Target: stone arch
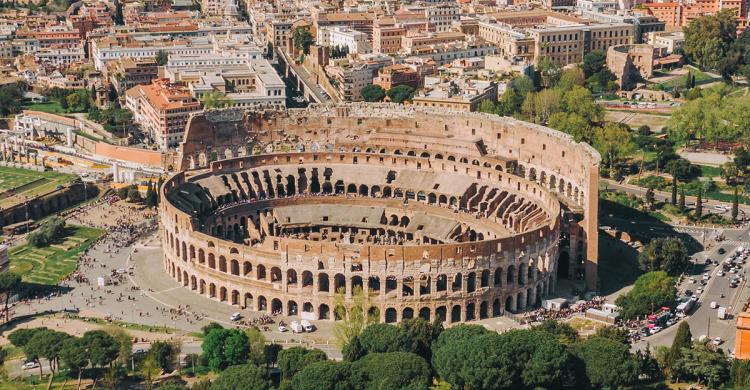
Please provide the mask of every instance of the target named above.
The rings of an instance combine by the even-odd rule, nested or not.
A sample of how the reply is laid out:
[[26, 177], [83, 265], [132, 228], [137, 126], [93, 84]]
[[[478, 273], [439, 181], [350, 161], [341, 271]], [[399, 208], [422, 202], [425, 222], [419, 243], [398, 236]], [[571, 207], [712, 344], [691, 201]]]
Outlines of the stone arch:
[[289, 268], [286, 273], [287, 283], [289, 285], [297, 285], [297, 273], [295, 269]]
[[247, 308], [253, 309], [253, 295], [250, 293], [245, 293], [244, 298], [244, 307]]
[[258, 296], [257, 300], [258, 306], [258, 311], [266, 311], [268, 307], [267, 306], [267, 300], [264, 296], [260, 295], [262, 296]]
[[493, 301], [492, 310], [492, 316], [495, 317], [499, 316], [502, 314], [502, 310], [500, 300], [501, 299], [497, 298]]
[[476, 318], [475, 312], [476, 308], [476, 304], [473, 302], [471, 302], [466, 305], [466, 311], [465, 315], [466, 321], [469, 321], [477, 319]]
[[419, 311], [419, 317], [427, 321], [430, 321], [431, 319], [431, 311], [429, 307], [422, 307]]
[[503, 277], [502, 273], [503, 271], [502, 267], [499, 267], [495, 269], [493, 284], [496, 287], [502, 286]]
[[243, 276], [248, 277], [252, 271], [252, 265], [249, 261], [245, 261], [244, 263], [243, 261]]
[[325, 273], [320, 273], [318, 276], [318, 291], [321, 292], [330, 292], [329, 279], [328, 275]]
[[209, 297], [214, 298], [216, 298], [216, 286], [214, 283], [210, 283], [209, 286]]
[[282, 280], [282, 273], [279, 267], [272, 267], [270, 272], [271, 282], [274, 283], [280, 283]]
[[223, 286], [221, 288], [220, 286], [220, 291], [219, 298], [221, 302], [226, 302], [228, 299], [227, 292], [227, 288]]
[[395, 308], [387, 308], [385, 312], [385, 322], [388, 323], [393, 323], [397, 322], [397, 312]]
[[461, 320], [461, 311], [462, 309], [460, 305], [454, 305], [451, 310], [451, 315], [450, 322], [453, 323], [460, 322]]
[[302, 283], [301, 288], [309, 287], [313, 286], [313, 276], [312, 272], [308, 271], [303, 271], [302, 274]]
[[414, 309], [412, 309], [411, 307], [407, 307], [403, 309], [402, 314], [402, 320], [415, 318], [414, 317]]
[[214, 269], [216, 269], [215, 257], [213, 253], [209, 253], [208, 258], [208, 264], [209, 268]]
[[227, 273], [227, 262], [225, 257], [224, 256], [220, 256], [219, 259], [219, 271]]
[[260, 264], [256, 266], [256, 279], [259, 280], [265, 280], [266, 278], [266, 269], [264, 265]]
[[203, 249], [202, 248], [198, 250], [198, 260], [199, 264], [205, 264], [205, 253]]
[[283, 314], [283, 305], [280, 299], [276, 298], [273, 298], [271, 302], [271, 312], [274, 314]]
[[231, 274], [239, 276], [240, 274], [239, 263], [236, 259], [232, 259], [230, 263], [230, 270]]
[[447, 321], [447, 310], [446, 306], [440, 306], [435, 309], [435, 316], [440, 319], [440, 321], [444, 322]]
[[342, 290], [343, 288], [345, 292], [346, 286], [346, 279], [344, 275], [339, 273], [336, 273], [334, 277], [334, 292], [338, 292]]
[[234, 305], [239, 305], [240, 303], [240, 295], [239, 291], [235, 290], [232, 290], [231, 293], [231, 304]]
[[319, 307], [318, 313], [318, 317], [320, 320], [324, 320], [329, 319], [330, 315], [330, 310], [327, 304], [320, 304]]
[[481, 319], [485, 319], [489, 317], [489, 309], [487, 301], [482, 301], [480, 304], [479, 314], [479, 318]]
[[294, 316], [298, 314], [298, 309], [297, 304], [294, 300], [289, 300], [287, 303], [287, 315], [290, 316]]

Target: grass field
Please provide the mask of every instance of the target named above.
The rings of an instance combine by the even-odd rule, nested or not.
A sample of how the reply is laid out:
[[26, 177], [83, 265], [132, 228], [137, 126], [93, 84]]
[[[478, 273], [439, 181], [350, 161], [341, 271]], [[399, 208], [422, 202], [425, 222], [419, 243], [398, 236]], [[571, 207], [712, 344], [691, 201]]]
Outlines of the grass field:
[[[690, 72], [695, 76], [695, 85], [697, 86], [709, 83], [720, 80], [720, 78], [715, 78], [706, 73], [699, 70], [695, 68], [689, 68]], [[687, 78], [687, 74], [680, 76], [661, 83], [668, 90], [676, 86], [677, 87], [683, 89]]]
[[[7, 207], [11, 204], [18, 202], [18, 195], [22, 195], [28, 197], [32, 197], [54, 189], [69, 182], [74, 179], [74, 176], [67, 174], [51, 171], [40, 172], [26, 169], [7, 167], [0, 167], [0, 207]], [[6, 192], [13, 189], [12, 193]]]
[[75, 270], [80, 254], [90, 246], [96, 238], [100, 237], [104, 232], [103, 230], [79, 226], [67, 226], [66, 231], [66, 236], [58, 242], [45, 248], [37, 248], [24, 244], [12, 248], [9, 253], [11, 270], [20, 274], [25, 282], [47, 285], [53, 285]]
[[46, 103], [32, 103], [24, 104], [23, 109], [28, 110], [44, 112], [54, 114], [65, 114], [66, 110], [62, 108], [58, 102], [48, 102]]

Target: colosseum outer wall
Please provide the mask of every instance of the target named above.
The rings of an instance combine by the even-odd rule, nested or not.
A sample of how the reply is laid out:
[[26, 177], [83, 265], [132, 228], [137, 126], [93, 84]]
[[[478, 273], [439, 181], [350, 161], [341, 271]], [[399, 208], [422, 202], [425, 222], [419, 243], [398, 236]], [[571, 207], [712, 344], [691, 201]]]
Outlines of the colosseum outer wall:
[[[529, 182], [548, 209], [560, 214], [560, 207], [550, 206], [559, 200], [572, 213], [582, 215], [583, 219], [569, 227], [571, 245], [585, 255], [586, 282], [590, 290], [597, 288], [597, 200], [599, 156], [589, 145], [576, 143], [567, 135], [539, 126], [491, 115], [438, 112], [383, 105], [348, 104], [331, 107], [312, 107], [300, 110], [257, 112], [225, 111], [192, 117], [180, 152], [180, 165], [183, 170], [208, 167], [210, 161], [231, 158], [236, 159], [211, 163], [212, 172], [238, 168], [237, 164], [258, 165], [257, 158], [236, 158], [260, 152], [276, 153], [295, 148], [309, 152], [314, 148], [345, 158], [341, 152], [368, 145], [377, 150], [415, 155], [434, 153], [461, 156], [482, 156], [476, 160], [457, 163], [452, 170], [465, 169], [467, 174], [489, 177], [495, 170], [513, 174], [512, 185], [529, 189]], [[523, 307], [532, 294], [544, 294], [554, 287], [554, 267], [560, 226], [556, 223], [547, 227], [511, 237], [465, 244], [418, 247], [365, 247], [362, 257], [367, 258], [366, 271], [384, 278], [397, 271], [398, 275], [418, 274], [418, 267], [426, 258], [439, 262], [433, 266], [450, 272], [478, 268], [484, 284], [486, 271], [497, 282], [507, 280], [512, 290], [485, 297], [480, 301], [460, 302], [461, 319], [479, 317], [488, 302], [508, 302], [504, 306], [515, 310]], [[338, 251], [333, 244], [297, 243], [292, 240], [270, 240], [257, 249], [230, 243], [199, 232], [196, 220], [165, 201], [162, 205], [162, 221], [164, 225], [165, 265], [177, 279], [197, 290], [220, 285], [220, 274], [208, 287], [198, 286], [198, 273], [172, 259], [193, 260], [211, 251], [211, 256], [224, 259], [224, 272], [240, 276], [240, 259], [263, 259], [269, 269], [278, 267], [286, 272], [307, 272], [301, 265], [305, 256], [317, 256]], [[239, 297], [247, 297], [246, 282], [242, 281], [212, 293], [232, 303]], [[337, 254], [327, 272], [346, 276], [347, 293], [351, 292], [346, 255]], [[187, 179], [181, 172], [166, 182], [161, 193], [162, 198]], [[331, 297], [319, 294], [317, 283], [311, 288], [315, 308], [324, 307]], [[437, 297], [431, 306], [422, 308], [433, 313], [457, 303]], [[524, 254], [538, 258], [526, 264], [516, 260]], [[403, 165], [420, 164], [404, 156]], [[283, 277], [278, 288], [283, 291], [288, 288]], [[486, 161], [502, 161], [501, 165], [492, 166]], [[294, 299], [294, 295], [285, 295], [282, 299]], [[207, 279], [215, 271], [202, 274]]]

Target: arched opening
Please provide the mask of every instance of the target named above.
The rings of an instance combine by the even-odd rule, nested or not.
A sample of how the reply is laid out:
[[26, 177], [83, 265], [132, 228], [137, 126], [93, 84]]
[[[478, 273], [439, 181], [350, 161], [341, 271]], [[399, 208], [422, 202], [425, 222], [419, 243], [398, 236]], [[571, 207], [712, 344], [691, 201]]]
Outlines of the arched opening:
[[412, 308], [408, 307], [406, 308], [404, 308], [402, 314], [402, 320], [414, 318], [414, 311]]
[[475, 303], [472, 302], [467, 304], [466, 309], [466, 321], [476, 320], [475, 312], [476, 308]]
[[297, 303], [294, 301], [288, 301], [287, 306], [287, 314], [288, 316], [292, 316], [297, 315], [298, 307], [297, 308]]
[[273, 267], [272, 266], [270, 275], [271, 277], [271, 282], [274, 283], [280, 283], [282, 279], [282, 273], [279, 267]]
[[503, 268], [499, 267], [495, 269], [494, 278], [494, 286], [496, 287], [500, 287], [502, 284], [502, 269]]
[[452, 307], [451, 314], [451, 323], [460, 322], [461, 320], [461, 306], [459, 305], [455, 305]]
[[345, 292], [346, 290], [346, 280], [343, 274], [336, 274], [334, 277], [334, 291], [337, 292]]
[[246, 261], [243, 264], [243, 276], [248, 277], [252, 271], [252, 266], [250, 262]]
[[502, 311], [500, 300], [501, 299], [497, 298], [493, 301], [492, 316], [495, 317], [500, 316], [501, 314], [501, 309]]
[[313, 276], [312, 272], [308, 271], [303, 271], [302, 276], [302, 288], [310, 287], [313, 286]]
[[286, 275], [287, 273], [287, 284], [296, 286], [297, 284], [297, 274], [296, 270], [292, 269], [288, 269]]
[[456, 292], [461, 290], [462, 286], [462, 275], [461, 273], [457, 273], [454, 277], [452, 285], [452, 292]]
[[319, 307], [318, 314], [319, 312], [318, 318], [321, 320], [325, 320], [329, 319], [330, 315], [329, 311], [330, 311], [329, 307], [325, 304], [321, 304]]
[[318, 276], [318, 291], [321, 292], [330, 292], [329, 287], [329, 280], [328, 275], [324, 273], [320, 273]]
[[308, 313], [312, 313], [313, 311], [313, 306], [311, 302], [305, 302], [303, 305], [303, 309], [302, 307], [303, 312]]
[[380, 290], [380, 281], [379, 277], [375, 276], [370, 276], [368, 279], [368, 290], [370, 294], [375, 295], [373, 294], [378, 294]]
[[278, 315], [283, 314], [283, 307], [282, 302], [278, 299], [276, 298], [272, 300], [271, 304], [272, 314]]
[[231, 274], [239, 276], [239, 262], [236, 260], [231, 260], [230, 267]]
[[232, 290], [231, 295], [231, 304], [234, 305], [239, 305], [240, 301], [240, 293], [236, 290]]
[[476, 273], [471, 271], [468, 275], [467, 280], [467, 292], [471, 293], [472, 292], [476, 291]]
[[388, 308], [385, 312], [385, 322], [388, 323], [393, 323], [397, 322], [397, 313], [396, 309], [392, 308]]
[[219, 261], [219, 271], [227, 273], [227, 262], [225, 257], [224, 256], [220, 256]]
[[489, 315], [488, 310], [488, 304], [486, 301], [482, 301], [480, 305], [480, 310], [479, 315], [480, 319], [483, 319], [488, 318]]
[[267, 311], [267, 301], [265, 297], [263, 296], [259, 296], [258, 299], [258, 311]]
[[424, 307], [419, 310], [419, 317], [427, 321], [430, 321], [430, 310], [428, 307]]
[[447, 319], [447, 310], [446, 306], [439, 306], [435, 311], [435, 315], [441, 320], [439, 321], [445, 322]]
[[253, 309], [253, 295], [250, 293], [245, 293], [244, 300], [244, 307], [246, 308]]
[[227, 288], [222, 286], [220, 289], [220, 293], [219, 298], [221, 302], [226, 302], [227, 300]]
[[480, 285], [481, 288], [489, 287], [490, 274], [490, 270], [483, 270], [481, 274]]
[[259, 280], [265, 280], [266, 278], [266, 269], [264, 265], [260, 264], [256, 266], [256, 278]]
[[361, 276], [355, 276], [351, 278], [351, 286], [352, 292], [357, 291], [358, 288], [361, 291], [363, 291], [363, 280]]
[[448, 290], [447, 289], [447, 277], [445, 274], [441, 274], [437, 276], [436, 285], [436, 290], [439, 292]]
[[557, 271], [557, 275], [558, 279], [568, 279], [569, 275], [570, 267], [570, 257], [567, 251], [562, 251], [558, 258]]

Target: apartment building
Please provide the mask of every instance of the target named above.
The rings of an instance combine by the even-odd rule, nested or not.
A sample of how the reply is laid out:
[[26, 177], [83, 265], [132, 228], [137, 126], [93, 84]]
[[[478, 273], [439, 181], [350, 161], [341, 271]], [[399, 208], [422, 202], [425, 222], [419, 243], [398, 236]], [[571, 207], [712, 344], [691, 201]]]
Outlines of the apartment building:
[[692, 1], [643, 3], [643, 5], [649, 13], [665, 23], [666, 27], [672, 29], [683, 27], [689, 24], [691, 21], [707, 14], [713, 14], [725, 9], [733, 9], [737, 10], [737, 14], [740, 19], [746, 20], [748, 12], [747, 1], [743, 0], [690, 0]]
[[412, 104], [418, 107], [428, 107], [467, 112], [475, 112], [482, 100], [497, 101], [497, 84], [493, 81], [470, 79], [472, 78], [457, 78], [449, 79], [439, 76], [431, 76], [425, 78], [425, 85], [424, 89], [419, 91], [412, 99]]
[[331, 47], [336, 46], [342, 47], [346, 46], [350, 53], [367, 54], [372, 52], [371, 46], [367, 34], [345, 27], [334, 26], [336, 27], [325, 27], [317, 32], [316, 43], [321, 46]]
[[401, 48], [401, 38], [405, 35], [407, 30], [404, 26], [398, 25], [398, 26], [392, 23], [376, 23], [373, 28], [372, 48], [374, 53], [389, 54], [397, 53]]
[[355, 60], [347, 59], [333, 60], [331, 65], [325, 66], [325, 72], [332, 85], [335, 86], [335, 93], [340, 101], [362, 101], [361, 90], [367, 85], [372, 84], [373, 80], [379, 69], [394, 63], [392, 57], [381, 55], [366, 55], [361, 59]]
[[91, 41], [91, 57], [97, 70], [104, 69], [106, 62], [123, 58], [146, 59], [154, 59], [161, 50], [171, 56], [212, 54], [229, 51], [238, 52], [248, 58], [259, 58], [263, 57], [263, 52], [254, 42], [249, 34], [228, 35], [190, 36], [176, 38], [162, 35], [125, 35], [109, 36]]
[[123, 95], [125, 91], [129, 90], [137, 85], [144, 85], [151, 84], [151, 80], [158, 78], [158, 67], [156, 63], [153, 59], [143, 58], [145, 59], [124, 58], [119, 60], [109, 61], [106, 65], [104, 72], [108, 81], [119, 95]]
[[461, 9], [459, 5], [455, 3], [449, 3], [439, 3], [425, 8], [424, 13], [431, 30], [438, 32], [443, 32], [450, 31], [453, 23], [458, 21], [460, 17]]
[[396, 86], [405, 85], [415, 89], [419, 87], [420, 81], [419, 75], [415, 69], [407, 65], [401, 64], [396, 64], [394, 65], [386, 66], [378, 70], [378, 76], [373, 79], [373, 84], [381, 86], [383, 89], [388, 90]]
[[415, 35], [406, 35], [401, 37], [401, 48], [408, 54], [412, 54], [424, 50], [424, 49], [448, 43], [463, 42], [466, 38], [465, 34], [458, 32], [440, 32], [438, 33], [430, 33]]
[[126, 107], [134, 113], [133, 120], [143, 128], [144, 132], [148, 134], [162, 150], [176, 146], [182, 141], [186, 125], [190, 115], [201, 110], [201, 104], [193, 98], [187, 87], [183, 85], [170, 83], [168, 79], [157, 79], [148, 85], [139, 85], [126, 91]]
[[215, 54], [216, 55], [177, 56], [171, 59], [165, 68], [165, 75], [174, 83], [187, 84], [194, 99], [202, 100], [205, 94], [215, 90], [223, 93], [236, 106], [243, 107], [258, 106], [282, 108], [286, 106], [285, 84], [267, 60], [263, 59], [231, 58], [225, 55]]

